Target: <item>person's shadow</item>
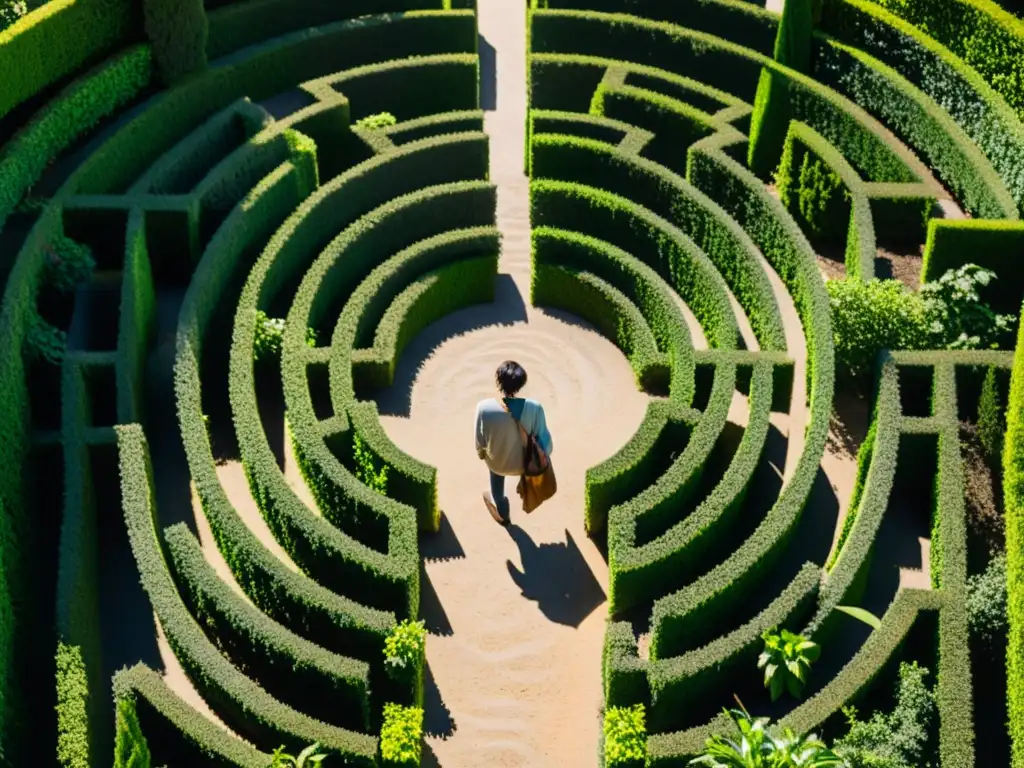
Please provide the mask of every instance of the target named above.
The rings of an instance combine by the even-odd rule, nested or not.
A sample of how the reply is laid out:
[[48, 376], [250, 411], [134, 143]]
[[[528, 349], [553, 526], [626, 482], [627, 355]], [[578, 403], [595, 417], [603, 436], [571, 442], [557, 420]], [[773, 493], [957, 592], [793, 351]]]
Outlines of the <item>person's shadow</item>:
[[566, 542], [537, 545], [524, 530], [515, 525], [509, 525], [507, 530], [519, 549], [522, 566], [522, 572], [510, 561], [506, 561], [509, 574], [526, 599], [537, 602], [539, 609], [550, 621], [569, 626], [576, 627], [606, 600], [606, 596], [571, 535], [566, 529]]

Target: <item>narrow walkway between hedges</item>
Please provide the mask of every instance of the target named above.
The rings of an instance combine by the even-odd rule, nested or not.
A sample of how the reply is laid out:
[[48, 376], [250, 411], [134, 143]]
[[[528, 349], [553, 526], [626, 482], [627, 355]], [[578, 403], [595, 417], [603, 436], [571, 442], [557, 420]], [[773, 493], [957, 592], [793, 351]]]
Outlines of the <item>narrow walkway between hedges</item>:
[[[491, 177], [498, 185], [498, 223], [504, 238], [495, 303], [454, 313], [418, 336], [403, 355], [393, 389], [378, 399], [385, 429], [399, 447], [439, 468], [439, 501], [445, 516], [441, 534], [420, 538], [425, 562], [421, 606], [428, 627], [427, 746], [424, 766], [503, 768], [587, 768], [596, 764], [599, 730], [601, 650], [606, 618], [607, 564], [583, 530], [584, 470], [613, 454], [639, 428], [648, 397], [637, 391], [628, 361], [613, 344], [574, 318], [550, 314], [530, 306], [528, 183], [522, 171], [526, 112], [525, 12], [522, 0], [480, 0], [482, 101], [491, 142]], [[513, 504], [512, 526], [504, 530], [489, 517], [480, 497], [487, 484], [486, 469], [476, 456], [471, 437], [476, 401], [494, 394], [493, 371], [506, 358], [518, 359], [529, 372], [526, 394], [544, 402], [555, 445], [553, 459], [559, 482], [558, 496], [528, 517]], [[518, 502], [511, 483], [508, 494]]]

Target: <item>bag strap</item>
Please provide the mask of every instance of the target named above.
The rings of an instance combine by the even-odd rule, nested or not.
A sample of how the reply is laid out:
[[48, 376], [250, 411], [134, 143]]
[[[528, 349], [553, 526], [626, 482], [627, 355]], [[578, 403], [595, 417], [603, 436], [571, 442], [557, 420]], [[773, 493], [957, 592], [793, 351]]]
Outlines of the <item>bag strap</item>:
[[513, 414], [504, 398], [501, 398], [500, 402], [503, 408], [515, 422], [519, 430], [524, 446], [528, 444], [529, 440], [529, 434], [522, 425], [520, 420]]

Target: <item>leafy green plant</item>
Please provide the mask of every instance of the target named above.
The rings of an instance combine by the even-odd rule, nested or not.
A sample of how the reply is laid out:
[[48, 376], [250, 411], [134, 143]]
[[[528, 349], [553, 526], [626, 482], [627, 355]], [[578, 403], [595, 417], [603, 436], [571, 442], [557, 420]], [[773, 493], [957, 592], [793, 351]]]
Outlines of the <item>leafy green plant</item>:
[[643, 765], [647, 752], [647, 737], [645, 717], [645, 707], [641, 704], [624, 707], [610, 707], [605, 711], [603, 727], [605, 763], [609, 766], [620, 766]]
[[725, 711], [736, 726], [738, 737], [734, 739], [716, 734], [706, 741], [704, 753], [690, 761], [689, 765], [704, 766], [708, 768], [840, 768], [845, 765], [842, 759], [813, 734], [801, 736], [786, 727], [778, 737], [768, 731], [769, 718], [752, 719], [746, 711], [734, 709]]
[[418, 707], [407, 707], [393, 703], [385, 703], [384, 708], [384, 721], [381, 729], [380, 746], [383, 766], [416, 766], [420, 765], [422, 747], [423, 710]]
[[386, 494], [388, 482], [389, 467], [383, 463], [379, 466], [376, 458], [359, 435], [355, 434], [353, 438], [353, 455], [355, 463], [355, 474], [359, 480], [382, 495]]
[[862, 608], [853, 606], [837, 605], [836, 610], [847, 614], [861, 621], [869, 626], [873, 629], [880, 629], [881, 625], [880, 619], [872, 613]]
[[369, 130], [376, 130], [396, 124], [397, 120], [395, 116], [388, 112], [382, 112], [365, 117], [357, 121], [356, 126]]
[[980, 442], [986, 459], [991, 467], [995, 468], [1000, 465], [1003, 445], [1003, 436], [1006, 430], [1005, 411], [998, 385], [995, 367], [990, 367], [987, 372], [983, 384], [979, 400], [977, 429]]
[[873, 372], [878, 353], [884, 349], [975, 349], [999, 347], [1017, 319], [1013, 315], [996, 314], [980, 297], [979, 288], [989, 284], [995, 277], [993, 272], [968, 263], [959, 269], [946, 271], [938, 280], [925, 283], [918, 293], [911, 292], [896, 280], [862, 281], [858, 279], [829, 280], [826, 284], [830, 298], [837, 361], [844, 373], [856, 378]]
[[401, 678], [411, 675], [422, 666], [425, 653], [426, 630], [424, 622], [405, 619], [394, 627], [385, 639], [385, 667], [390, 675]]
[[[253, 348], [253, 354], [255, 362], [266, 362], [278, 359], [281, 353], [285, 326], [285, 320], [281, 318], [271, 318], [263, 310], [258, 310]], [[317, 337], [316, 330], [308, 327], [306, 335], [306, 344], [311, 347], [316, 347]]]
[[929, 323], [929, 331], [935, 338], [935, 348], [964, 349], [996, 349], [1012, 329], [1017, 317], [1009, 314], [998, 314], [986, 303], [981, 300], [980, 289], [990, 284], [996, 277], [995, 273], [974, 264], [966, 264], [955, 270], [948, 270], [937, 280], [925, 283], [919, 292], [925, 305]]
[[896, 700], [893, 710], [887, 713], [875, 712], [868, 721], [858, 721], [856, 708], [846, 706], [842, 712], [847, 718], [850, 729], [847, 735], [835, 741], [834, 750], [845, 760], [849, 768], [930, 768], [939, 764], [933, 757], [935, 747], [933, 731], [937, 710], [934, 693], [925, 682], [930, 670], [913, 663], [904, 662], [900, 664]]
[[62, 361], [66, 348], [67, 342], [66, 333], [45, 320], [34, 311], [28, 318], [24, 342], [24, 349], [27, 359], [31, 361], [41, 360], [57, 365]]
[[272, 755], [272, 761], [268, 768], [310, 768], [320, 765], [328, 755], [318, 752], [320, 746], [317, 742], [303, 749], [298, 756], [293, 756], [285, 752], [285, 748], [283, 745], [277, 748]]
[[96, 265], [90, 248], [63, 235], [59, 235], [52, 239], [45, 248], [46, 259], [45, 264], [45, 282], [57, 290], [66, 293], [72, 291], [78, 285], [88, 279]]
[[117, 701], [115, 731], [115, 757], [114, 768], [149, 768], [151, 764], [151, 757], [147, 741], [141, 729], [138, 718], [134, 700], [127, 698], [122, 698]]
[[0, 30], [1, 30], [13, 24], [28, 12], [27, 3], [23, 0], [0, 0]]
[[1004, 644], [1008, 629], [1007, 606], [1007, 582], [1006, 559], [1004, 554], [998, 554], [991, 559], [983, 572], [968, 577], [967, 591], [967, 605], [969, 626], [972, 634], [990, 646], [999, 647]]
[[781, 201], [816, 241], [833, 241], [845, 235], [850, 213], [850, 195], [839, 176], [817, 156], [806, 150], [800, 152], [799, 168], [794, 168], [793, 153], [797, 152], [794, 142], [788, 142], [781, 162], [775, 176], [776, 187]]
[[784, 629], [779, 633], [767, 631], [762, 634], [765, 646], [758, 660], [758, 668], [764, 668], [764, 684], [770, 691], [772, 701], [777, 700], [785, 690], [798, 699], [810, 673], [811, 664], [820, 657], [820, 645], [801, 636]]

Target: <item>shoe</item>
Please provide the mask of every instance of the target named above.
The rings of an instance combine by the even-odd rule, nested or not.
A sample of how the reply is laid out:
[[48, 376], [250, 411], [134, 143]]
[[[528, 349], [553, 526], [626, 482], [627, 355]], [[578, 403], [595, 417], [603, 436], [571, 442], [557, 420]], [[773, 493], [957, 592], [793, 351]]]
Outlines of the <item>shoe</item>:
[[494, 501], [492, 495], [488, 492], [483, 493], [483, 499], [486, 507], [494, 520], [501, 525], [507, 525], [509, 521], [507, 518], [502, 515]]

